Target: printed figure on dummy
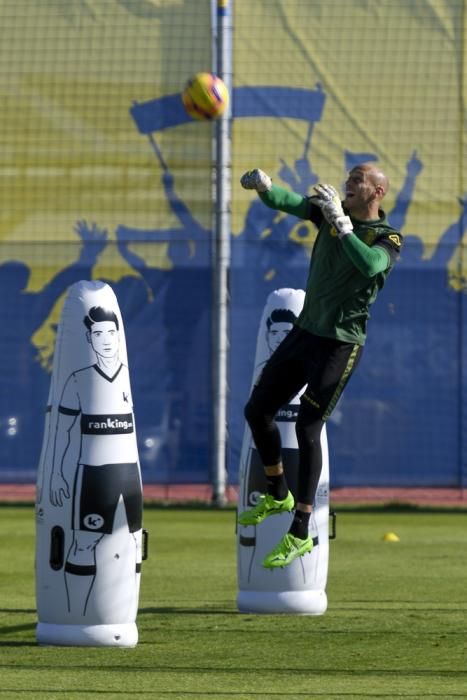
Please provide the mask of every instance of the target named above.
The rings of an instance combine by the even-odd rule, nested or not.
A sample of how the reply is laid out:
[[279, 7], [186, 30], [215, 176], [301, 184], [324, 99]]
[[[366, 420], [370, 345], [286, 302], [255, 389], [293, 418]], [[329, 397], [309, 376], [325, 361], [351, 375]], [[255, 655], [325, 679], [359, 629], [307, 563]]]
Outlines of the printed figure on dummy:
[[[39, 501], [36, 508], [38, 527], [37, 586], [39, 619], [38, 640], [42, 643], [134, 646], [138, 637], [134, 621], [137, 610], [141, 561], [142, 519], [142, 490], [130, 383], [122, 321], [116, 300], [110, 287], [101, 283], [80, 283], [71, 288], [64, 306], [55, 355], [50, 397], [49, 424], [46, 428], [38, 482]], [[51, 519], [50, 571], [43, 560], [47, 518]], [[51, 588], [55, 588], [53, 612], [49, 598]]]

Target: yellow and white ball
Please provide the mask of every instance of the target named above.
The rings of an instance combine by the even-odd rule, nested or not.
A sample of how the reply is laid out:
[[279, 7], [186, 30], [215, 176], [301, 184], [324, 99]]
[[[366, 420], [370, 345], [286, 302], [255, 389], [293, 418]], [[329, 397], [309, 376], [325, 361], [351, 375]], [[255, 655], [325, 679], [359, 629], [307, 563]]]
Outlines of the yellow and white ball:
[[229, 102], [229, 92], [223, 80], [215, 74], [207, 72], [200, 72], [188, 80], [182, 93], [182, 99], [185, 110], [192, 118], [199, 120], [212, 120], [220, 118], [227, 109]]

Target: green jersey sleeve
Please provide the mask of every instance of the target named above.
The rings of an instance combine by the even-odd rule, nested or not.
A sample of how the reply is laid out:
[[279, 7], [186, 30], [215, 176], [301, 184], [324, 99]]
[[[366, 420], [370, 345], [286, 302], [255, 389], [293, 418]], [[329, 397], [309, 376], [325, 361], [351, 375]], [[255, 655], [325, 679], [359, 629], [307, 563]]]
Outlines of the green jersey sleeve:
[[305, 220], [310, 219], [310, 204], [308, 198], [281, 187], [277, 185], [273, 184], [270, 191], [258, 193], [264, 204], [270, 208], [279, 210]]
[[355, 266], [365, 277], [370, 278], [381, 272], [385, 271], [389, 266], [391, 262], [389, 253], [381, 246], [375, 245], [370, 247], [362, 241], [353, 233], [343, 237], [342, 244], [345, 252]]

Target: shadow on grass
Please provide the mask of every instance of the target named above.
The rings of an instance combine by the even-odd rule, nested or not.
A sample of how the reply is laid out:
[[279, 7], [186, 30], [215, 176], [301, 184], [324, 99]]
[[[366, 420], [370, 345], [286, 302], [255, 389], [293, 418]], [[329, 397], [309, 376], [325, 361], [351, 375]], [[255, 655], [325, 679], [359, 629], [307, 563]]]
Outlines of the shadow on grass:
[[[220, 673], [230, 676], [240, 675], [257, 677], [258, 669], [254, 667], [247, 669], [244, 665], [227, 667], [223, 665], [216, 666], [210, 665], [203, 666], [197, 665], [169, 665], [153, 663], [146, 665], [130, 663], [102, 663], [102, 658], [98, 657], [94, 663], [77, 663], [73, 660], [68, 663], [61, 663], [59, 667], [53, 663], [40, 665], [41, 671], [60, 671], [72, 670], [76, 672], [98, 670], [120, 674], [127, 674], [130, 667], [132, 672], [142, 674], [167, 673], [177, 674], [181, 673], [210, 674]], [[467, 675], [467, 671], [461, 670], [431, 669], [410, 669], [364, 668], [357, 670], [353, 668], [343, 668], [339, 669], [326, 667], [307, 669], [306, 674], [311, 678], [315, 677], [332, 678], [350, 676], [354, 678], [370, 678], [385, 677], [389, 679], [402, 676], [409, 678], [436, 679], [464, 679]], [[288, 676], [302, 672], [302, 667], [282, 666], [276, 664], [272, 672], [274, 676]], [[0, 669], [9, 669], [18, 667], [8, 663], [0, 663]], [[35, 668], [37, 664], [25, 663], [21, 668], [26, 669]], [[88, 651], [93, 647], [77, 647], [67, 648]], [[123, 651], [115, 647], [111, 648], [115, 650]], [[428, 696], [425, 691], [424, 698]], [[428, 695], [431, 698], [432, 691]], [[465, 694], [459, 696], [465, 698]]]
[[[202, 698], [211, 697], [220, 700], [224, 698], [244, 698], [265, 697], [264, 690], [256, 691], [249, 690], [247, 694], [242, 691], [214, 691], [162, 690], [158, 688], [157, 693], [157, 698], [172, 697]], [[75, 696], [79, 694], [88, 696], [91, 691], [93, 697], [127, 695], [127, 691], [104, 690], [88, 689], [79, 690], [73, 688], [68, 691]], [[337, 697], [336, 695], [327, 691], [323, 692], [306, 690], [307, 691], [293, 691], [293, 695], [288, 697], [323, 698]], [[36, 697], [47, 697], [47, 693], [52, 693], [56, 690], [42, 688], [23, 690], [2, 688], [2, 692], [13, 692], [18, 695], [35, 693]], [[394, 700], [394, 693], [378, 693], [377, 696], [372, 692], [359, 692], [358, 698], [386, 698]], [[465, 698], [465, 694], [442, 693], [430, 692], [428, 698], [442, 698], [446, 700], [453, 698]], [[338, 698], [357, 698], [354, 691], [343, 692], [339, 691]], [[268, 697], [285, 698], [283, 691], [272, 691], [268, 689]], [[156, 697], [153, 690], [138, 690], [138, 696]], [[426, 692], [418, 693], [411, 692], [410, 698], [422, 698], [426, 700], [427, 696]], [[68, 692], [61, 690], [60, 692]]]
[[[35, 643], [27, 640], [9, 640], [1, 639], [2, 636], [10, 635], [18, 633], [35, 631], [37, 622], [32, 622], [14, 625], [0, 626], [0, 647], [28, 647], [35, 646]], [[36, 609], [6, 608], [0, 608], [0, 614], [19, 615], [28, 615], [26, 616], [36, 615]]]
[[155, 607], [143, 608], [138, 611], [138, 615], [145, 614], [171, 614], [194, 615], [229, 615], [238, 616], [241, 614], [236, 610], [220, 608], [210, 608], [208, 607], [198, 608], [180, 607], [170, 606], [163, 607]]

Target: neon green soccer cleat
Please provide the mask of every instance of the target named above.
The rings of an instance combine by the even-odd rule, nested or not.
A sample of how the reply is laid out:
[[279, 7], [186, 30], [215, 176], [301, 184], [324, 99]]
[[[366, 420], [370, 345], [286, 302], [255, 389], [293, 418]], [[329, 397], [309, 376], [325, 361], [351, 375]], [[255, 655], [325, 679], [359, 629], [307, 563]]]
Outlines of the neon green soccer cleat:
[[297, 558], [312, 551], [313, 543], [311, 536], [304, 540], [287, 533], [278, 544], [265, 558], [262, 563], [263, 567], [270, 568], [284, 567], [288, 565]]
[[294, 498], [291, 492], [289, 490], [285, 500], [276, 500], [269, 494], [262, 495], [256, 506], [249, 510], [243, 511], [238, 518], [238, 523], [245, 526], [250, 525], [257, 525], [270, 515], [286, 512], [290, 512], [294, 506]]

